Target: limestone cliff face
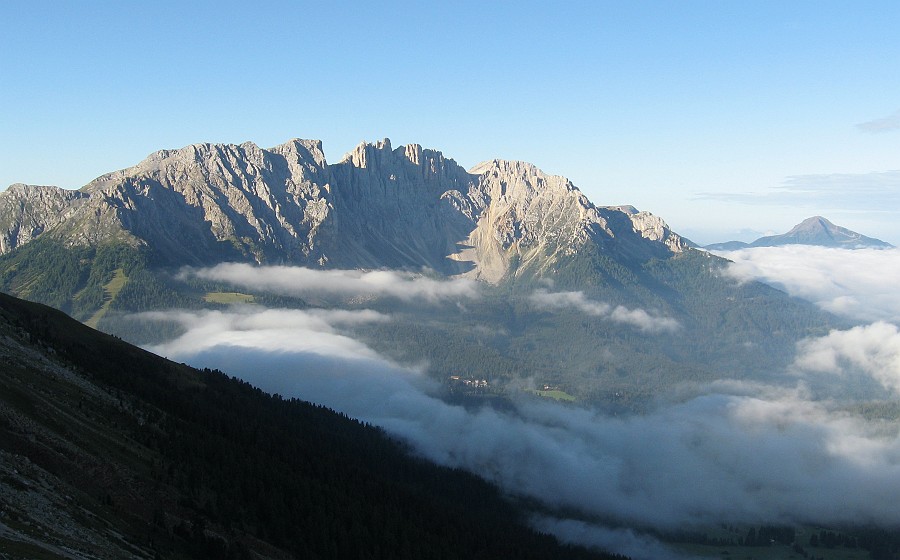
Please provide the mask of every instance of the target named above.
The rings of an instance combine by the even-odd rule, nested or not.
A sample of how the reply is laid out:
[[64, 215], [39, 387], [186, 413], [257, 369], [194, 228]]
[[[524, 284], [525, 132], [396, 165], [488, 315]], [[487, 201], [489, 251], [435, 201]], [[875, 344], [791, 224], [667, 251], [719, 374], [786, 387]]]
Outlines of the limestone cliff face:
[[476, 263], [471, 275], [490, 282], [497, 282], [511, 273], [540, 272], [546, 269], [562, 256], [572, 256], [582, 245], [590, 240], [593, 227], [603, 231], [607, 224], [582, 193], [564, 177], [547, 175], [529, 163], [494, 160], [476, 166], [470, 171], [477, 176], [477, 191], [472, 198], [478, 208], [476, 226], [467, 239], [466, 248], [455, 254], [453, 258]]
[[5, 254], [29, 242], [46, 231], [54, 228], [71, 217], [88, 197], [81, 192], [62, 189], [56, 187], [15, 184], [0, 194], [0, 254]]
[[146, 246], [168, 264], [204, 264], [229, 260], [353, 268], [429, 268], [444, 274], [463, 274], [495, 283], [513, 276], [544, 274], [561, 260], [592, 247], [620, 258], [643, 259], [683, 251], [688, 244], [655, 216], [629, 207], [596, 207], [565, 177], [547, 175], [529, 163], [492, 160], [467, 171], [439, 152], [413, 144], [394, 149], [387, 139], [372, 144], [362, 143], [336, 164], [327, 165], [320, 141], [294, 140], [267, 150], [250, 143], [238, 145], [201, 144], [157, 152], [135, 166], [101, 176], [79, 191], [17, 185], [0, 194], [0, 252], [6, 253], [45, 233], [68, 244], [90, 245], [115, 240]]
[[241, 259], [259, 262], [304, 260], [314, 258], [316, 233], [331, 211], [326, 200], [329, 174], [320, 141], [294, 140], [266, 151], [251, 143], [236, 145], [195, 144], [181, 149], [157, 152], [136, 166], [102, 176], [82, 189], [97, 204], [104, 203], [115, 208], [116, 218], [123, 228], [175, 263], [205, 263], [228, 259]]
[[653, 241], [662, 243], [673, 252], [678, 253], [694, 246], [693, 243], [671, 231], [666, 223], [659, 217], [645, 211], [638, 211], [634, 206], [614, 206], [616, 207], [608, 207], [613, 210], [618, 210], [628, 215], [632, 223], [633, 230], [644, 238]]
[[596, 207], [565, 177], [547, 175], [530, 163], [493, 160], [476, 166], [470, 171], [478, 176], [478, 192], [474, 199], [480, 203], [477, 225], [468, 238], [466, 248], [454, 255], [456, 259], [472, 261], [476, 264], [470, 275], [494, 283], [511, 276], [543, 275], [550, 272], [561, 262], [594, 247], [618, 259], [641, 262], [654, 257], [663, 257], [685, 250], [690, 244], [669, 229], [661, 219], [647, 212], [638, 212], [635, 208]]
[[343, 267], [425, 267], [451, 274], [463, 271], [466, 267], [448, 258], [473, 228], [473, 205], [469, 195], [476, 187], [476, 178], [469, 174], [453, 160], [438, 152], [413, 144], [393, 149], [389, 139], [372, 144], [363, 143], [330, 168], [333, 177], [334, 235], [331, 240], [330, 260], [333, 265]]

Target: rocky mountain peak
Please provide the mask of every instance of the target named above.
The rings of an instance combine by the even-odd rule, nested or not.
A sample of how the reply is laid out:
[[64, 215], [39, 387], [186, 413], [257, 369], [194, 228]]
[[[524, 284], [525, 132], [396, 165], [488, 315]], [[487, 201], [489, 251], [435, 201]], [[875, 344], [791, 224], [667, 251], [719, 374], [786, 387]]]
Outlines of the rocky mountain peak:
[[386, 138], [381, 141], [370, 143], [362, 142], [352, 151], [347, 153], [335, 167], [352, 167], [358, 169], [368, 169], [377, 173], [386, 172], [395, 174], [412, 167], [421, 168], [424, 174], [442, 174], [447, 167], [454, 168], [460, 167], [451, 159], [446, 157], [439, 151], [424, 148], [418, 144], [409, 144], [393, 149], [390, 139]]
[[377, 163], [382, 162], [392, 154], [392, 148], [390, 138], [384, 138], [383, 140], [372, 143], [366, 142], [362, 142], [351, 151], [344, 155], [339, 164], [348, 164], [354, 167], [362, 169], [367, 168]]
[[661, 218], [647, 211], [641, 211], [631, 205], [622, 205], [610, 207], [625, 214], [630, 218], [634, 231], [646, 239], [662, 243], [675, 253], [682, 252], [688, 248], [695, 246], [692, 242], [672, 232], [667, 223]]
[[810, 232], [833, 231], [839, 230], [840, 228], [822, 216], [814, 216], [804, 220], [799, 224], [793, 227], [788, 233]]

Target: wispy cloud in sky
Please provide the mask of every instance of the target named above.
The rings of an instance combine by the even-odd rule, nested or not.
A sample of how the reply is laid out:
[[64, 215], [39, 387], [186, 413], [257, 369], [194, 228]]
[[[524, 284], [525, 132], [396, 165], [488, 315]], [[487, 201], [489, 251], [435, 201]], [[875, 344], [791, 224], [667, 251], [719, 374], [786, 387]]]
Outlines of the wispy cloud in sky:
[[702, 192], [695, 195], [697, 200], [716, 200], [725, 202], [769, 206], [773, 205], [810, 207], [823, 211], [834, 209], [842, 212], [863, 211], [875, 214], [900, 212], [900, 170], [854, 174], [815, 174], [790, 176], [785, 179], [782, 185], [759, 192], [750, 193], [716, 192]]
[[891, 114], [880, 118], [878, 118], [857, 124], [856, 127], [863, 132], [872, 133], [882, 133], [900, 130], [900, 109]]
[[303, 352], [322, 355], [351, 356], [369, 359], [381, 358], [374, 351], [351, 337], [341, 333], [341, 329], [362, 324], [389, 321], [389, 316], [370, 310], [355, 311], [314, 309], [310, 310], [289, 310], [267, 309], [249, 306], [232, 308], [228, 311], [192, 311], [148, 312], [137, 315], [137, 319], [173, 321], [186, 329], [183, 335], [163, 345], [150, 347], [150, 350], [163, 355], [193, 353], [221, 347], [249, 348], [270, 352]]
[[800, 343], [794, 366], [806, 372], [831, 374], [849, 381], [852, 376], [869, 376], [895, 395], [900, 395], [900, 333], [897, 326], [883, 322], [877, 322], [870, 325], [856, 327], [845, 331], [836, 330], [823, 337], [805, 340]]

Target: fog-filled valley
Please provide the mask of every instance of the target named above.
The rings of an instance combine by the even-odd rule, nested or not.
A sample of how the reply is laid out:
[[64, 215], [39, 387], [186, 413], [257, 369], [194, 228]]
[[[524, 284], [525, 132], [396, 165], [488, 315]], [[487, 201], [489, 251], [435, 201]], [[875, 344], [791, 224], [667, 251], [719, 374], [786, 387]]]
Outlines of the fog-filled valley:
[[[417, 274], [388, 272], [316, 271], [300, 268], [229, 265], [180, 271], [181, 278], [212, 282], [237, 302], [210, 309], [176, 309], [131, 315], [127, 321], [170, 326], [173, 337], [147, 346], [156, 353], [200, 367], [222, 369], [268, 391], [316, 402], [379, 426], [410, 444], [416, 453], [444, 465], [463, 468], [493, 482], [512, 495], [536, 500], [541, 506], [531, 523], [566, 540], [600, 546], [640, 559], [680, 554], [657, 541], [660, 534], [703, 530], [721, 525], [894, 526], [899, 523], [900, 429], [896, 396], [900, 386], [900, 333], [895, 325], [900, 299], [891, 291], [900, 256], [897, 250], [857, 250], [793, 247], [751, 249], [722, 255], [734, 261], [721, 271], [736, 287], [760, 278], [837, 316], [824, 318], [834, 326], [777, 348], [759, 346], [762, 336], [751, 330], [740, 331], [744, 365], [714, 351], [736, 333], [722, 332], [722, 339], [683, 339], [687, 327], [662, 311], [609, 303], [577, 291], [562, 291], [545, 282], [518, 298], [466, 280], [442, 280]], [[253, 293], [291, 298], [291, 307], [253, 304]], [[589, 363], [596, 369], [571, 376], [571, 369]], [[639, 403], [625, 400], [626, 393], [640, 394]]]

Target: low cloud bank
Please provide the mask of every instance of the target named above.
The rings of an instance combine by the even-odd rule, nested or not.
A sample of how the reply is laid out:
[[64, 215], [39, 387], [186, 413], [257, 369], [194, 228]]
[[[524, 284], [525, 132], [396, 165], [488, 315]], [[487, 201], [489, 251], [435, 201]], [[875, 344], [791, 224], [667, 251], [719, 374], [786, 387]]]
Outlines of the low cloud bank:
[[799, 370], [808, 373], [830, 374], [849, 382], [854, 377], [870, 377], [895, 394], [900, 394], [900, 332], [896, 325], [880, 322], [869, 325], [856, 327], [845, 331], [836, 330], [823, 337], [804, 340], [798, 346], [798, 353], [793, 365]]
[[389, 316], [370, 310], [353, 311], [339, 310], [282, 310], [245, 307], [224, 311], [198, 311], [149, 312], [136, 315], [136, 319], [170, 321], [178, 323], [186, 330], [185, 334], [167, 343], [147, 347], [150, 351], [166, 356], [188, 356], [213, 349], [232, 348], [276, 353], [285, 352], [299, 352], [331, 356], [343, 356], [368, 359], [380, 359], [377, 353], [358, 341], [339, 332], [339, 328], [368, 323], [389, 321]]
[[[763, 279], [856, 319], [881, 321], [802, 341], [786, 378], [797, 381], [793, 388], [724, 380], [710, 384], [705, 394], [638, 416], [618, 416], [526, 397], [508, 409], [468, 409], [441, 401], [437, 385], [415, 369], [393, 363], [350, 335], [349, 327], [391, 319], [373, 311], [231, 309], [227, 311], [151, 313], [140, 316], [146, 320], [176, 320], [185, 328], [185, 335], [151, 350], [202, 367], [219, 368], [269, 391], [317, 402], [386, 429], [429, 460], [477, 473], [511, 493], [539, 500], [550, 512], [534, 518], [532, 524], [567, 541], [597, 546], [641, 559], [672, 557], [667, 547], [640, 532], [640, 528], [683, 529], [698, 525], [799, 523], [829, 525], [870, 523], [885, 526], [900, 524], [900, 423], [864, 420], [830, 399], [817, 401], [811, 388], [818, 379], [833, 379], [839, 388], [865, 382], [900, 393], [900, 329], [887, 320], [900, 316], [900, 297], [891, 284], [900, 270], [898, 251], [852, 251], [790, 246], [729, 253], [738, 262], [730, 270], [739, 279]], [[569, 309], [650, 330], [673, 330], [678, 325], [640, 310], [617, 309], [574, 292], [535, 291], [530, 303], [549, 310]], [[456, 289], [417, 277], [399, 275], [401, 285], [420, 293], [412, 299], [428, 302], [475, 293], [461, 283]], [[207, 277], [222, 280], [277, 284], [278, 269], [218, 268]], [[365, 276], [336, 271], [329, 294], [349, 295], [361, 285], [389, 286]], [[366, 293], [394, 294], [394, 288], [366, 288]], [[295, 277], [278, 293], [292, 293]], [[317, 271], [303, 280], [325, 278]]]
[[286, 266], [273, 266], [257, 267], [242, 263], [224, 263], [210, 268], [186, 269], [181, 274], [185, 276], [223, 282], [250, 289], [263, 290], [283, 295], [303, 297], [311, 295], [344, 297], [375, 296], [391, 297], [406, 301], [415, 300], [434, 302], [450, 299], [474, 299], [478, 297], [478, 282], [466, 279], [435, 279], [417, 274], [395, 271], [323, 270]]
[[671, 318], [655, 316], [642, 309], [629, 309], [623, 306], [614, 307], [609, 304], [589, 299], [581, 291], [555, 292], [540, 289], [530, 294], [529, 301], [538, 309], [550, 310], [573, 309], [588, 315], [607, 319], [616, 322], [632, 326], [646, 332], [672, 332], [677, 330], [680, 326], [677, 320]]
[[539, 516], [532, 519], [532, 526], [543, 532], [555, 535], [562, 543], [577, 544], [613, 551], [626, 556], [634, 560], [669, 560], [684, 558], [654, 538], [638, 533], [631, 529], [611, 528], [572, 519], [560, 519], [547, 516]]
[[900, 322], [900, 298], [897, 293], [897, 280], [900, 276], [900, 249], [879, 250], [875, 249], [846, 250], [811, 246], [793, 245], [794, 246], [756, 248], [716, 253], [734, 262], [728, 269], [729, 274], [741, 281], [758, 280], [780, 287], [792, 295], [812, 301], [827, 311], [861, 321], [872, 322], [877, 320]]
[[[178, 320], [188, 331], [178, 339], [152, 348], [155, 352], [199, 366], [223, 369], [269, 391], [313, 401], [380, 426], [409, 443], [422, 456], [448, 466], [464, 468], [494, 482], [511, 493], [537, 499], [548, 507], [627, 525], [675, 529], [700, 524], [738, 523], [897, 524], [900, 518], [900, 431], [895, 424], [872, 424], [822, 402], [809, 401], [803, 391], [764, 387], [718, 385], [717, 391], [640, 416], [617, 417], [542, 400], [524, 399], [505, 412], [488, 408], [473, 410], [448, 404], [436, 396], [436, 385], [418, 372], [393, 363], [340, 331], [346, 325], [390, 319], [370, 312], [246, 310], [144, 314], [147, 319]], [[541, 518], [534, 523], [568, 540], [602, 546], [638, 557], [660, 557], [651, 538], [573, 520]], [[808, 342], [797, 363], [808, 370], [827, 369], [853, 355], [829, 353], [819, 343], [833, 349], [852, 347], [841, 335], [863, 337], [880, 349], [879, 340], [899, 337], [893, 326], [877, 326]], [[877, 377], [884, 366], [895, 367], [896, 353], [864, 365]]]

